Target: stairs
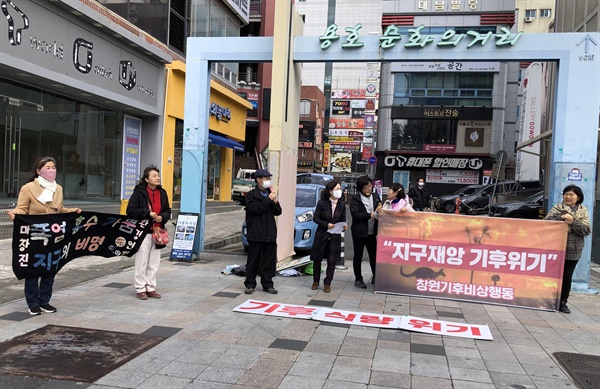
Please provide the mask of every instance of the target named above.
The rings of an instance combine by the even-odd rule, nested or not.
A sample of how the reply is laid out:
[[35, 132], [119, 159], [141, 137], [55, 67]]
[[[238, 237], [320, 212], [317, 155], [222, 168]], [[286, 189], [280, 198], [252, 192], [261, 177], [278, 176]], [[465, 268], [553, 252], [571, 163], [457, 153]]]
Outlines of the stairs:
[[233, 171], [235, 176], [239, 169], [256, 169], [258, 168], [254, 158], [253, 156], [236, 155], [234, 159], [234, 169]]

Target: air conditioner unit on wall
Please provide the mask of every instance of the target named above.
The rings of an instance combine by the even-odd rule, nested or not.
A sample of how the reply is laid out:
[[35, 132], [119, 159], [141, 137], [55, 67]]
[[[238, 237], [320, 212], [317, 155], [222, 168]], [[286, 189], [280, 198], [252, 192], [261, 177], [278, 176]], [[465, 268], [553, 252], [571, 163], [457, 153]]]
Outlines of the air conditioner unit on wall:
[[536, 18], [532, 17], [526, 17], [525, 16], [524, 21], [529, 23], [530, 22], [531, 22]]

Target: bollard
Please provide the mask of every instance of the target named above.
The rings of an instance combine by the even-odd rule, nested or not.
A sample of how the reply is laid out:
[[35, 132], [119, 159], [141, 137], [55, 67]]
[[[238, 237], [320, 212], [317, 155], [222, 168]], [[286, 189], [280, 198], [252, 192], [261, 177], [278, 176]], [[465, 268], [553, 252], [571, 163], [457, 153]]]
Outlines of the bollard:
[[341, 248], [340, 257], [336, 264], [335, 268], [339, 270], [345, 270], [349, 268], [344, 264], [345, 260], [345, 240], [344, 236], [345, 234], [346, 233], [342, 232], [341, 237]]
[[456, 207], [455, 210], [455, 214], [460, 214], [460, 207], [461, 201], [460, 197], [458, 197], [455, 199], [455, 203]]

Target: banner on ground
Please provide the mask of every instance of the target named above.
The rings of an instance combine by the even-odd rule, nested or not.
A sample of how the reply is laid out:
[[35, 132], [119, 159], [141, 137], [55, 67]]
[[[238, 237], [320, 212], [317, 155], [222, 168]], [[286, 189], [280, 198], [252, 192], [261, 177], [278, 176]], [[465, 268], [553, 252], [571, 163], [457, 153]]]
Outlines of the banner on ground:
[[53, 276], [66, 264], [75, 258], [86, 256], [114, 257], [119, 256], [133, 256], [138, 250], [151, 226], [148, 219], [141, 220], [125, 216], [93, 212], [41, 215], [15, 215], [13, 231], [13, 272], [18, 279], [29, 277]]
[[380, 214], [377, 247], [377, 274], [375, 290], [379, 292], [479, 302], [551, 310], [558, 308], [565, 253], [567, 230], [567, 223], [538, 220], [481, 217], [421, 212], [403, 213], [385, 211]]
[[326, 307], [319, 307], [280, 303], [276, 303], [257, 300], [248, 300], [233, 309], [233, 311], [238, 312], [283, 317], [295, 319], [306, 319], [341, 324], [365, 326], [392, 329], [398, 329], [439, 335], [461, 337], [484, 340], [494, 340], [488, 325], [475, 325], [463, 323], [456, 323], [410, 316], [391, 315], [340, 310]]

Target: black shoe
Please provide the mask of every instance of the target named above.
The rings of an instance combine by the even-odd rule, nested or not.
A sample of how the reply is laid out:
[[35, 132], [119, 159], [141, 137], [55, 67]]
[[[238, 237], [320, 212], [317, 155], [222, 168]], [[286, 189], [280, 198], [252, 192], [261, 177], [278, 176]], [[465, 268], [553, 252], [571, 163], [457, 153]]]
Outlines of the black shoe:
[[357, 280], [356, 282], [355, 280], [355, 287], [359, 288], [363, 288], [363, 289], [367, 287], [365, 283], [361, 280]]
[[43, 312], [50, 313], [54, 313], [58, 310], [57, 309], [49, 304], [41, 304], [40, 307]]
[[271, 287], [269, 288], [263, 288], [264, 291], [270, 294], [278, 294], [278, 292], [275, 288]]
[[571, 312], [566, 303], [566, 301], [561, 301], [559, 306], [559, 310], [560, 312], [568, 314], [571, 313]]
[[254, 292], [254, 288], [248, 287], [247, 287], [244, 292], [246, 294], [252, 294]]
[[37, 307], [29, 308], [29, 311], [30, 315], [41, 315], [41, 310], [39, 306], [35, 306]]

